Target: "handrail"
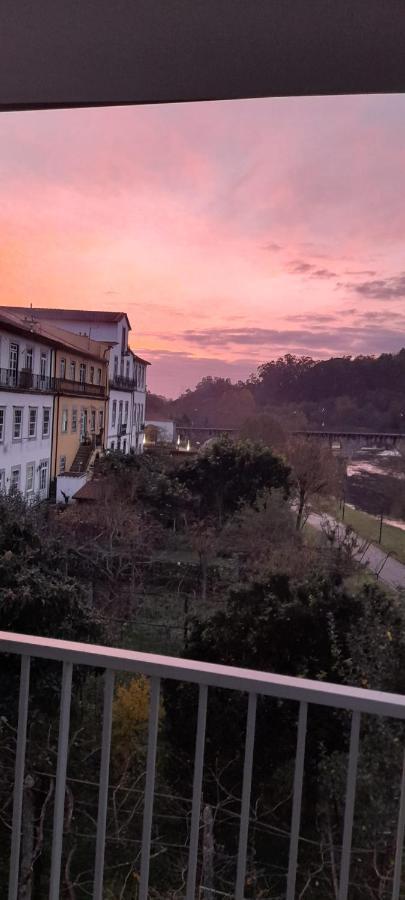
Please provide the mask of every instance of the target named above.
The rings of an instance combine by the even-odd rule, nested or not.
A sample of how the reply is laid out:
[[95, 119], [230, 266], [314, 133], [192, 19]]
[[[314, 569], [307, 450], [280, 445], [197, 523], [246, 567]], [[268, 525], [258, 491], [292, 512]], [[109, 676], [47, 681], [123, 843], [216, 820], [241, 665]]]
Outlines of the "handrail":
[[260, 694], [288, 700], [294, 700], [401, 719], [405, 719], [405, 696], [396, 694], [277, 674], [205, 662], [82, 643], [4, 632], [0, 633], [0, 651], [120, 671], [140, 673], [149, 676], [159, 677]]

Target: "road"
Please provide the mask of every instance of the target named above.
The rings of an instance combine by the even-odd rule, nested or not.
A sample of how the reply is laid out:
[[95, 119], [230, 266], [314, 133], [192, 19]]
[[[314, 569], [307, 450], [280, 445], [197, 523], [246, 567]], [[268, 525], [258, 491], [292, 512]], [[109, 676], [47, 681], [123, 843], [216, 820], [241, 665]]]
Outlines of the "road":
[[[359, 552], [359, 559], [371, 569], [378, 577], [381, 581], [391, 588], [398, 589], [405, 588], [405, 565], [391, 557], [387, 557], [387, 553], [375, 545], [371, 543], [365, 552]], [[310, 525], [321, 531], [323, 522], [326, 517], [315, 513], [311, 513], [307, 520]], [[336, 525], [340, 528], [345, 527], [328, 515], [329, 524]], [[363, 539], [359, 536], [359, 545], [364, 545]]]

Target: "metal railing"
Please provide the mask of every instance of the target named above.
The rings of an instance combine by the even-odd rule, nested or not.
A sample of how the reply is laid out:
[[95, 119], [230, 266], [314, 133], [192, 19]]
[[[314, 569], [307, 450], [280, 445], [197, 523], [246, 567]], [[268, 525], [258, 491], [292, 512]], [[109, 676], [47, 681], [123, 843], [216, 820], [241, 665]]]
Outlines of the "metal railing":
[[[18, 892], [21, 833], [31, 657], [62, 662], [61, 693], [49, 894], [50, 900], [59, 900], [63, 837], [73, 666], [80, 665], [104, 669], [104, 697], [93, 896], [93, 900], [102, 900], [109, 784], [109, 771], [115, 672], [142, 674], [150, 679], [149, 721], [142, 836], [141, 861], [138, 900], [147, 900], [149, 893], [149, 877], [159, 717], [161, 678], [198, 684], [199, 690], [186, 894], [187, 900], [195, 899], [207, 712], [210, 688], [220, 688], [247, 693], [248, 698], [243, 776], [241, 798], [236, 878], [233, 896], [237, 900], [244, 898], [257, 700], [261, 696], [297, 701], [299, 706], [288, 869], [285, 893], [286, 900], [295, 899], [308, 708], [312, 704], [350, 711], [351, 727], [347, 772], [345, 806], [338, 895], [338, 900], [347, 900], [348, 893], [361, 718], [362, 714], [405, 719], [405, 696], [207, 663], [78, 643], [0, 632], [0, 651], [21, 655], [21, 665], [8, 900], [17, 900]], [[391, 900], [400, 900], [402, 853], [405, 825], [405, 771], [404, 767], [399, 804], [396, 849]]]
[[123, 389], [131, 391], [137, 390], [137, 380], [126, 376], [115, 374], [110, 375], [110, 387], [118, 389]]
[[86, 381], [85, 382], [69, 380], [70, 379], [55, 378], [55, 390], [60, 393], [68, 393], [81, 394], [92, 397], [104, 398], [106, 395], [106, 387], [102, 384], [96, 384]]
[[52, 392], [56, 391], [56, 382], [55, 378], [35, 373], [28, 369], [24, 369], [18, 371], [2, 368], [0, 370], [0, 387], [5, 389], [14, 390], [26, 390]]

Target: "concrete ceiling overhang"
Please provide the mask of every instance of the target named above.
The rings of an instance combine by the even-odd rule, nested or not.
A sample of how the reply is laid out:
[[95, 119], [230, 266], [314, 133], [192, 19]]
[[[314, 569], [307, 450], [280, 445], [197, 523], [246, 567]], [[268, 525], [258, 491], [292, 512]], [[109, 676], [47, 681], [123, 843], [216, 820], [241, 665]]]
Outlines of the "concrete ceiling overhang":
[[6, 110], [117, 104], [136, 104], [272, 96], [390, 92], [405, 91], [405, 0], [0, 0], [0, 109]]

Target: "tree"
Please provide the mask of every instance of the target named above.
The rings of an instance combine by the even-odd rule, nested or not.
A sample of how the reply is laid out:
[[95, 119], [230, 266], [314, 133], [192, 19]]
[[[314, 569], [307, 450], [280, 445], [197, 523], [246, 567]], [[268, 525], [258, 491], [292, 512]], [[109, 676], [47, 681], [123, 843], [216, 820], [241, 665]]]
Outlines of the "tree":
[[269, 447], [276, 452], [281, 452], [285, 449], [287, 437], [285, 432], [280, 422], [269, 414], [263, 412], [245, 419], [241, 427], [240, 434], [241, 439], [248, 439], [254, 442], [260, 442]]
[[232, 442], [227, 437], [204, 449], [194, 460], [187, 463], [178, 470], [176, 477], [190, 492], [195, 499], [196, 511], [200, 518], [214, 518], [217, 527], [222, 527], [226, 519], [235, 512], [241, 503], [253, 503], [259, 491], [266, 489], [281, 488], [288, 494], [289, 467], [267, 447], [247, 441]]
[[290, 441], [287, 453], [287, 457], [292, 469], [292, 480], [295, 490], [297, 515], [296, 522], [296, 529], [300, 530], [304, 522], [305, 507], [312, 498], [322, 496], [336, 496], [341, 489], [342, 479], [342, 468], [337, 459], [329, 448], [316, 441], [305, 438], [295, 438]]
[[[299, 584], [281, 575], [263, 582], [255, 581], [231, 592], [226, 609], [206, 620], [196, 622], [190, 637], [186, 656], [211, 662], [402, 693], [405, 688], [405, 659], [404, 616], [400, 601], [387, 596], [376, 586], [365, 586], [354, 594], [326, 578], [315, 577]], [[305, 839], [300, 846], [297, 896], [303, 896], [306, 883], [312, 887], [307, 896], [335, 900], [334, 863], [338, 863], [343, 821], [350, 719], [343, 710], [326, 714], [321, 708], [312, 705], [309, 712], [301, 832]], [[293, 703], [258, 698], [251, 808], [250, 848], [248, 858], [254, 855], [257, 896], [281, 896], [281, 889], [274, 895], [276, 882], [287, 870], [292, 788], [296, 743], [297, 710]], [[404, 733], [404, 725], [366, 716], [363, 725], [358, 787], [362, 814], [356, 821], [353, 858], [353, 882], [367, 886], [368, 896], [386, 898], [385, 887], [392, 871]], [[214, 806], [215, 842], [230, 859], [237, 849], [232, 817], [239, 815], [246, 720], [246, 699], [242, 694], [211, 689], [208, 710], [203, 801]], [[184, 775], [194, 755], [196, 694], [190, 686], [167, 684], [166, 689], [166, 726], [177, 767], [170, 773], [175, 786], [179, 769], [184, 792]], [[378, 788], [370, 793], [370, 783], [379, 771]], [[318, 870], [318, 891], [313, 875]], [[222, 888], [217, 876], [216, 887]]]

